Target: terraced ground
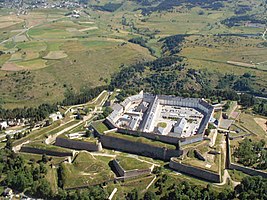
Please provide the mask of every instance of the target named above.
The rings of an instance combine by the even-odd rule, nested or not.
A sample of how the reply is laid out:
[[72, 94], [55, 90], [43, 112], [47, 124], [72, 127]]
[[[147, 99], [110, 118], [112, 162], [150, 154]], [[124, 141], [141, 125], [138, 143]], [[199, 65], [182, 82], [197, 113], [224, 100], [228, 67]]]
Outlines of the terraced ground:
[[[40, 9], [29, 11], [28, 15], [17, 15], [6, 12], [0, 13], [0, 50], [8, 53], [0, 56], [0, 91], [1, 101], [7, 108], [37, 105], [41, 102], [57, 102], [63, 99], [66, 91], [80, 92], [84, 87], [92, 87], [108, 84], [112, 74], [118, 72], [123, 65], [129, 65], [144, 60], [152, 60], [163, 55], [161, 39], [167, 36], [179, 34], [188, 34], [182, 45], [182, 50], [179, 55], [184, 56], [189, 67], [206, 70], [217, 73], [232, 73], [240, 75], [248, 72], [256, 76], [256, 80], [260, 89], [267, 87], [267, 60], [266, 47], [262, 45], [263, 41], [262, 35], [265, 29], [259, 26], [249, 26], [244, 23], [239, 26], [227, 27], [222, 21], [235, 15], [240, 4], [244, 7], [253, 5], [252, 10], [246, 11], [246, 15], [264, 16], [264, 11], [260, 0], [255, 1], [223, 2], [224, 7], [217, 9], [205, 8], [198, 5], [188, 6], [177, 6], [169, 10], [161, 10], [143, 16], [141, 9], [145, 7], [134, 1], [119, 0], [113, 3], [123, 3], [119, 8], [111, 12], [98, 9], [110, 1], [104, 1], [90, 1], [88, 8], [81, 11], [81, 16], [78, 20], [65, 15], [71, 11], [62, 9]], [[127, 42], [133, 37], [143, 37], [146, 41], [146, 47]], [[214, 34], [226, 34], [222, 38]], [[254, 37], [244, 37], [240, 35], [249, 35]], [[148, 50], [152, 51], [153, 57]]]
[[[143, 59], [149, 60], [153, 58], [146, 49], [135, 44], [125, 43], [128, 40], [118, 40], [107, 37], [111, 32], [97, 24], [94, 19], [90, 18], [84, 14], [80, 19], [73, 19], [63, 15], [68, 11], [64, 10], [57, 12], [53, 10], [38, 10], [30, 12], [28, 15], [18, 17], [15, 15], [7, 16], [12, 19], [12, 21], [0, 30], [8, 33], [6, 37], [1, 38], [0, 49], [9, 53], [1, 56], [0, 67], [1, 65], [0, 78], [1, 98], [7, 107], [13, 107], [34, 105], [38, 105], [40, 101], [51, 102], [55, 102], [63, 99], [66, 87], [78, 93], [83, 87], [92, 87], [106, 84], [113, 73], [117, 71], [122, 64], [131, 64]], [[26, 70], [29, 73], [28, 78], [22, 75]], [[25, 36], [25, 40], [17, 40], [15, 38]], [[0, 21], [6, 20], [6, 16], [0, 16]], [[22, 35], [16, 36], [17, 32]], [[12, 38], [6, 41], [3, 40]]]

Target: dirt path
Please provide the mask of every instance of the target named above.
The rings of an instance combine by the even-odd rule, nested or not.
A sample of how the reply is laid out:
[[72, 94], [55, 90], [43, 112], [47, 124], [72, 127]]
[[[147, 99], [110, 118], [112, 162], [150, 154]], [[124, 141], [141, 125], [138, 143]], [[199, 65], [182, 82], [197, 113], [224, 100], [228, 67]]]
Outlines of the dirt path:
[[29, 30], [27, 29], [23, 29], [22, 31], [15, 35], [1, 42], [0, 45], [1, 45], [11, 40], [13, 40], [17, 37], [23, 34]]
[[136, 159], [142, 162], [145, 162], [152, 165], [159, 167], [161, 165], [151, 162], [138, 158], [138, 156], [133, 154], [128, 154], [127, 157], [135, 158]]
[[150, 182], [146, 188], [146, 190], [150, 188], [149, 187], [153, 184], [157, 177], [155, 176], [151, 182]]
[[230, 176], [227, 170], [225, 168], [224, 173], [224, 174], [222, 178], [224, 180], [220, 183], [216, 184], [217, 185], [221, 185], [219, 186], [224, 185], [227, 183], [227, 179], [230, 180], [230, 181], [233, 185], [235, 187], [241, 183], [239, 182], [233, 181]]
[[102, 156], [115, 158], [117, 156], [113, 154], [102, 153], [90, 152], [91, 155], [96, 156]]
[[213, 133], [213, 137], [212, 137], [210, 142], [209, 145], [211, 147], [212, 147], [216, 144], [215, 143], [217, 136], [218, 132], [217, 129], [213, 129], [212, 131]]
[[266, 134], [267, 132], [267, 119], [261, 118], [254, 118], [255, 122], [265, 131]]
[[266, 37], [265, 36], [267, 32], [267, 28], [266, 27], [265, 31], [264, 31], [262, 36], [263, 40], [267, 41]]

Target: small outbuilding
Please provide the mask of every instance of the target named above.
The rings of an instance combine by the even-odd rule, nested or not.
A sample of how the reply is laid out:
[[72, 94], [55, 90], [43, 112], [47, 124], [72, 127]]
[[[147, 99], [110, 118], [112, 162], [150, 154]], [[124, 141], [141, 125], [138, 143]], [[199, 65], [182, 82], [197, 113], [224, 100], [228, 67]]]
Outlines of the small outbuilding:
[[6, 188], [3, 193], [3, 196], [6, 197], [10, 197], [13, 193], [12, 189], [10, 188]]
[[187, 122], [185, 118], [182, 118], [178, 119], [176, 124], [174, 126], [174, 133], [182, 134]]
[[56, 121], [62, 119], [63, 117], [60, 112], [55, 112], [57, 113], [54, 113], [50, 115], [49, 114], [49, 118], [50, 118], [54, 121]]
[[8, 128], [8, 124], [7, 121], [0, 121], [0, 130], [3, 129], [4, 129]]

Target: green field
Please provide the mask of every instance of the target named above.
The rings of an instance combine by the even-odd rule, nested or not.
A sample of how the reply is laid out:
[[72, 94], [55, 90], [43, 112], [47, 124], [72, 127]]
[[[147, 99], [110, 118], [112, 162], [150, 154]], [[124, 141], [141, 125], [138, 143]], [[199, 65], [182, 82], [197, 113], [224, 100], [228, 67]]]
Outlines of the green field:
[[95, 121], [97, 122], [93, 122], [92, 125], [99, 133], [103, 133], [108, 130], [109, 130], [107, 126], [101, 121]]
[[[69, 11], [63, 9], [58, 11], [54, 10], [35, 10], [30, 12], [25, 16], [0, 16], [0, 21], [10, 19], [14, 21], [7, 24], [2, 24], [3, 28], [0, 27], [0, 31], [6, 32], [2, 39], [7, 39], [21, 32], [21, 36], [25, 36], [28, 40], [23, 42], [10, 41], [0, 44], [0, 48], [11, 53], [0, 57], [0, 87], [1, 91], [0, 93], [6, 108], [20, 107], [34, 105], [39, 105], [41, 101], [51, 102], [56, 102], [64, 98], [64, 93], [67, 88], [71, 89], [75, 92], [79, 92], [83, 87], [93, 87], [107, 84], [112, 74], [117, 71], [122, 64], [131, 64], [143, 59], [151, 60], [153, 57], [149, 54], [148, 50], [138, 45], [127, 43], [126, 39], [117, 39], [113, 35], [114, 30], [107, 30], [107, 22], [99, 22], [93, 17], [89, 24], [86, 14], [79, 19], [68, 18], [63, 15]], [[25, 82], [21, 70], [30, 70], [30, 75]], [[22, 32], [21, 27], [24, 24], [31, 29]], [[53, 59], [45, 59], [48, 54], [48, 57]]]
[[145, 162], [143, 162], [134, 158], [127, 157], [123, 156], [117, 156], [116, 159], [124, 170], [126, 171], [130, 170], [139, 169], [147, 169], [151, 167], [151, 165]]

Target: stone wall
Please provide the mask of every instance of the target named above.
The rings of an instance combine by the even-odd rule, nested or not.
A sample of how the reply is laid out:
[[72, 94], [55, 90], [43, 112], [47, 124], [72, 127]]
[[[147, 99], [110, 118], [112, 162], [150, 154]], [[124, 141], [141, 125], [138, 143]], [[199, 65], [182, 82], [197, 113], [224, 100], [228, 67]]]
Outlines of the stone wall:
[[22, 146], [20, 150], [20, 152], [30, 153], [37, 154], [41, 154], [41, 155], [45, 154], [50, 156], [54, 156], [63, 157], [71, 156], [74, 154], [71, 152], [63, 152], [48, 150], [31, 147], [28, 147]]
[[116, 159], [115, 158], [112, 162], [113, 165], [116, 171], [120, 177], [119, 180], [124, 180], [135, 177], [143, 175], [146, 175], [151, 173], [151, 169], [141, 169], [127, 170], [129, 171], [124, 170]]
[[238, 139], [250, 136], [251, 135], [253, 134], [251, 133], [247, 134], [245, 134], [237, 136], [229, 136], [229, 139], [232, 140]]
[[158, 147], [147, 144], [136, 142], [131, 141], [124, 139], [114, 137], [105, 135], [99, 135], [100, 142], [101, 142], [103, 147], [110, 149], [112, 149], [125, 152], [130, 153], [136, 154], [153, 158], [168, 161], [172, 157], [178, 157], [183, 154], [181, 150], [168, 149], [162, 147]]
[[172, 158], [169, 164], [169, 167], [173, 169], [178, 171], [179, 172], [188, 174], [196, 177], [199, 178], [210, 181], [211, 182], [220, 183], [221, 181], [221, 177], [219, 173], [218, 174], [210, 171], [195, 167], [183, 164], [179, 162], [174, 160], [174, 158]]
[[252, 176], [262, 176], [263, 178], [267, 178], [267, 173], [262, 171], [257, 170], [252, 168], [239, 165], [234, 163], [230, 163], [229, 168], [229, 169], [242, 171], [242, 172]]
[[118, 132], [121, 133], [131, 135], [144, 137], [150, 139], [159, 141], [170, 144], [177, 145], [178, 145], [178, 144], [180, 140], [179, 138], [165, 135], [161, 135], [157, 134], [144, 132], [138, 131], [129, 130], [120, 128], [118, 128]]
[[203, 135], [201, 134], [196, 134], [198, 135], [194, 135], [190, 137], [185, 138], [181, 138], [180, 141], [180, 146], [181, 146], [193, 143], [198, 142], [203, 140]]
[[112, 165], [115, 167], [113, 168], [117, 171], [115, 173], [121, 177], [123, 177], [125, 175], [125, 171], [124, 170], [116, 159], [115, 159], [113, 160], [112, 161]]
[[[137, 136], [141, 136], [150, 139], [160, 141], [165, 143], [172, 144], [177, 146], [178, 145], [182, 146], [183, 145], [190, 144], [196, 142], [202, 141], [203, 139], [203, 135], [201, 134], [194, 135], [190, 137], [184, 138], [180, 138], [167, 135], [162, 135], [151, 133], [146, 132], [129, 130], [121, 128], [117, 128], [119, 129], [117, 131], [120, 133]], [[117, 127], [108, 120], [105, 120], [104, 123], [111, 129], [113, 129]], [[101, 132], [100, 134], [102, 134]]]
[[100, 151], [102, 150], [102, 146], [100, 142], [96, 143], [82, 141], [67, 139], [68, 138], [57, 137], [56, 140], [55, 145], [62, 147], [78, 150], [96, 151]]

